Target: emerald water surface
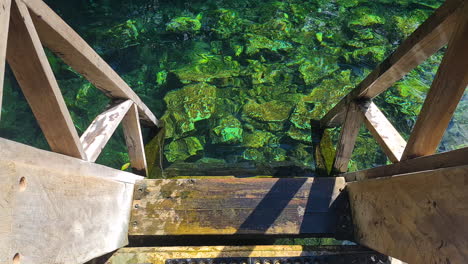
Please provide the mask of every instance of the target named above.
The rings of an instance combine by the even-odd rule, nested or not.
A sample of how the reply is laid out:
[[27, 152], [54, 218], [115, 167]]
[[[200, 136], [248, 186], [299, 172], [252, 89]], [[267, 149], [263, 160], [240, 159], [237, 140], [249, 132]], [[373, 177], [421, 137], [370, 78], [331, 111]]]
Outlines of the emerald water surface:
[[[313, 171], [314, 165], [311, 143], [311, 119], [319, 119], [366, 76], [377, 64], [383, 60], [444, 1], [438, 0], [381, 0], [367, 1], [359, 0], [311, 1], [289, 0], [282, 1], [252, 0], [195, 1], [91, 0], [45, 0], [49, 5], [87, 41], [125, 80], [157, 116], [165, 122], [166, 132], [164, 155], [166, 167], [180, 166], [181, 162], [189, 163], [198, 168], [213, 168], [230, 169], [240, 166], [245, 171], [260, 167], [255, 173], [270, 172], [271, 167], [290, 168], [302, 175]], [[443, 49], [374, 101], [402, 134], [407, 139], [443, 55]], [[79, 134], [83, 133], [95, 116], [104, 110], [109, 101], [103, 94], [49, 51], [48, 56]], [[0, 136], [42, 148], [49, 148], [11, 72], [7, 71], [4, 100], [0, 125]], [[388, 163], [387, 159], [365, 128], [363, 128], [350, 164], [351, 169], [361, 169]], [[466, 95], [460, 105], [439, 149], [444, 151], [467, 146]], [[118, 168], [129, 161], [122, 133], [119, 129], [97, 162]], [[330, 131], [335, 142], [340, 129]], [[148, 142], [151, 138], [151, 131], [145, 131]]]

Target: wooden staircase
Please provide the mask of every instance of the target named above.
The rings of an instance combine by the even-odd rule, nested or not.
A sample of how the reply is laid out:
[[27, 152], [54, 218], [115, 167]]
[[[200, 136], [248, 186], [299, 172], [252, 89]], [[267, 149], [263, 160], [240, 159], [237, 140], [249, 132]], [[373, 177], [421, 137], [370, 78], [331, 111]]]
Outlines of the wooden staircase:
[[[468, 0], [448, 0], [361, 83], [345, 97], [321, 120], [310, 121], [318, 140], [314, 141], [315, 155], [319, 170], [327, 177], [305, 178], [261, 178], [211, 177], [157, 180], [143, 178], [148, 174], [140, 123], [158, 130], [162, 125], [135, 93], [90, 46], [41, 0], [0, 0], [0, 75], [3, 81], [5, 56], [51, 148], [51, 153], [4, 139], [0, 140], [0, 263], [46, 263], [222, 264], [390, 263], [388, 255], [410, 263], [468, 263], [468, 207], [464, 205], [468, 197], [468, 148], [437, 154], [436, 149], [456, 107], [468, 84]], [[447, 50], [408, 142], [404, 140], [372, 100], [442, 47], [448, 44]], [[43, 44], [110, 98], [110, 107], [96, 118], [80, 138], [77, 133], [43, 49]], [[356, 172], [347, 172], [349, 160], [362, 122], [366, 125], [393, 164]], [[123, 125], [133, 173], [116, 170], [94, 163], [119, 123]], [[353, 241], [358, 245], [313, 247], [273, 245], [277, 238], [301, 238], [305, 237], [330, 237]], [[327, 133], [327, 129], [340, 125], [342, 129], [335, 156], [331, 157], [325, 152], [320, 136]], [[4, 83], [0, 81], [0, 100]]]

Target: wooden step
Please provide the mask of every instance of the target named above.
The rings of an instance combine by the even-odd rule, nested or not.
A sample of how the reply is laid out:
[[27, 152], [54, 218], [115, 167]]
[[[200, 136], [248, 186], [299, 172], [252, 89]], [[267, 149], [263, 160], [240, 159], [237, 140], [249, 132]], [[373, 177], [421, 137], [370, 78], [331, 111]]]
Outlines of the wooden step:
[[[339, 264], [358, 263], [362, 264], [369, 263], [390, 263], [386, 257], [371, 250], [358, 246], [205, 246], [201, 247], [148, 247], [122, 248], [104, 259], [100, 259], [100, 263], [113, 264], [184, 264], [216, 264], [282, 264]], [[89, 262], [93, 264], [98, 262]]]
[[335, 235], [338, 213], [334, 207], [334, 203], [345, 185], [344, 177], [324, 178], [213, 178], [196, 179], [150, 180], [146, 179], [138, 182], [135, 186], [133, 205], [129, 230], [129, 236], [161, 236], [204, 235], [309, 235], [331, 236]]

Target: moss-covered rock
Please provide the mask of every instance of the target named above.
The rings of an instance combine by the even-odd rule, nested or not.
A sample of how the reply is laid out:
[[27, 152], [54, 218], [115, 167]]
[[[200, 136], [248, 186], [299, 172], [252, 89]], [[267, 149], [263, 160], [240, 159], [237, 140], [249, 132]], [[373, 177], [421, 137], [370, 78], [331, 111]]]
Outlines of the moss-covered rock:
[[238, 119], [231, 115], [220, 119], [217, 126], [213, 128], [211, 136], [213, 143], [218, 144], [216, 143], [229, 144], [234, 144], [241, 143], [243, 139], [243, 130], [241, 122]]
[[210, 118], [216, 110], [216, 101], [217, 87], [204, 83], [196, 83], [198, 84], [187, 85], [181, 89], [170, 92], [163, 98], [167, 105], [167, 111], [161, 119], [165, 122], [166, 130], [166, 138], [179, 138], [186, 135], [187, 133], [195, 129], [194, 123], [198, 121]]
[[177, 17], [172, 19], [166, 26], [166, 30], [170, 32], [182, 33], [187, 32], [195, 32], [200, 30], [201, 28], [201, 19], [202, 17], [203, 16], [199, 15], [195, 18], [187, 17]]
[[195, 156], [200, 155], [204, 148], [203, 147], [199, 139], [195, 137], [189, 137], [180, 139], [173, 141], [167, 145], [164, 152], [165, 156], [169, 162], [182, 161], [186, 160], [191, 157]]
[[243, 110], [243, 115], [259, 121], [266, 122], [283, 122], [287, 120], [290, 114], [292, 109], [292, 105], [276, 100], [260, 104], [253, 101], [249, 101], [248, 103], [244, 105]]
[[252, 133], [248, 132], [244, 133], [243, 142], [242, 146], [244, 146], [250, 148], [260, 148], [265, 146], [278, 144], [278, 138], [273, 134], [269, 132], [265, 131], [258, 130], [254, 130]]

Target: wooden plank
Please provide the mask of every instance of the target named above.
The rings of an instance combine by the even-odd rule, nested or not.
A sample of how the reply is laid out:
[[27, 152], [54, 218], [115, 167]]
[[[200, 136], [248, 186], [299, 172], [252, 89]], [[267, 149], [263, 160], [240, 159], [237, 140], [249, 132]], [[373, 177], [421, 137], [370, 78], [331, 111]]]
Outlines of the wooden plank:
[[[142, 178], [131, 174], [55, 153], [44, 151], [0, 138], [0, 182], [0, 253], [0, 263], [20, 263], [24, 264], [49, 263], [81, 263], [126, 245], [130, 209], [133, 193], [133, 184], [113, 180], [129, 176], [128, 180]], [[13, 262], [13, 257], [19, 252], [19, 262]]]
[[37, 34], [27, 8], [21, 1], [13, 1], [11, 11], [11, 18], [10, 23], [12, 30], [9, 31], [7, 52], [7, 59], [22, 90], [50, 146], [53, 151], [59, 153], [82, 159], [86, 158], [80, 143], [79, 138], [63, 98]]
[[1, 121], [2, 98], [3, 93], [4, 77], [5, 65], [6, 53], [8, 34], [10, 15], [11, 0], [0, 0], [0, 119]]
[[131, 166], [134, 173], [145, 176], [148, 175], [147, 165], [146, 160], [145, 152], [140, 124], [138, 115], [138, 111], [136, 105], [132, 104], [126, 115], [124, 117], [122, 121], [123, 129], [130, 160]]
[[75, 70], [81, 74], [99, 89], [107, 96], [113, 99], [130, 99], [137, 105], [140, 113], [140, 117], [150, 125], [160, 126], [159, 121], [150, 110], [137, 95], [113, 69], [66, 23], [51, 9], [41, 0], [22, 0], [29, 8], [33, 15], [33, 19], [39, 35], [43, 44], [60, 57]]
[[403, 155], [402, 159], [407, 159], [434, 154], [446, 130], [456, 108], [463, 95], [464, 92], [468, 85], [468, 15], [468, 3], [459, 13], [457, 26], [453, 35], [449, 42], [448, 48], [445, 54], [435, 78], [429, 91], [415, 125], [408, 141], [408, 143]]
[[[287, 263], [279, 258], [291, 258], [291, 260], [298, 260], [298, 258], [303, 258], [311, 264], [320, 263], [359, 263], [351, 261], [347, 262], [344, 255], [350, 255], [361, 256], [361, 260], [364, 260], [364, 254], [373, 253], [376, 258], [378, 254], [371, 250], [356, 246], [297, 246], [275, 245], [273, 246], [220, 246], [184, 247], [145, 247], [123, 248], [114, 253], [106, 263], [113, 264], [119, 264], [136, 263], [135, 260], [139, 263], [156, 264], [165, 264], [167, 259], [185, 259], [208, 258], [236, 258], [235, 263], [243, 264], [239, 258], [244, 259], [246, 263], [256, 263], [257, 258], [262, 259], [261, 263], [267, 263], [278, 264], [278, 260], [282, 264]], [[340, 256], [341, 261], [331, 262], [332, 256]], [[323, 261], [324, 255], [328, 256], [327, 262]], [[276, 261], [269, 259], [277, 257]], [[232, 264], [233, 262], [226, 261], [227, 264]]]
[[406, 141], [404, 139], [399, 133], [375, 104], [372, 101], [367, 109], [363, 111], [364, 118], [364, 122], [366, 126], [376, 140], [382, 148], [384, 152], [390, 160], [394, 163], [399, 162], [400, 160], [406, 145]]
[[408, 73], [436, 52], [442, 47], [447, 44], [456, 22], [456, 11], [464, 0], [447, 0], [443, 5], [434, 12], [434, 14], [430, 17], [398, 47], [394, 53], [393, 53], [370, 73], [355, 89], [346, 96], [336, 105], [321, 119], [321, 127], [335, 127], [341, 125], [344, 121], [346, 113], [346, 108], [349, 102], [362, 98], [372, 99], [390, 87]]
[[360, 107], [357, 103], [351, 102], [348, 107], [346, 118], [342, 128], [341, 129], [340, 138], [337, 145], [335, 158], [333, 165], [332, 173], [343, 173], [347, 172], [348, 168], [348, 164], [351, 157], [360, 128], [363, 120]]
[[355, 172], [352, 172], [341, 175], [345, 177], [347, 182], [354, 181], [359, 181], [363, 180], [396, 175], [427, 170], [432, 170], [457, 166], [468, 165], [468, 161], [466, 157], [468, 157], [468, 148], [461, 149], [438, 154], [402, 161], [398, 163]]
[[121, 103], [119, 103], [110, 108], [96, 117], [81, 137], [80, 140], [87, 157], [87, 161], [94, 162], [98, 157], [104, 147], [130, 108], [133, 104], [132, 100], [128, 100]]
[[144, 180], [136, 184], [129, 235], [139, 236], [213, 235], [230, 235], [255, 234], [264, 235], [335, 234], [337, 212], [330, 208], [345, 184], [343, 177], [324, 178], [233, 178], [214, 179]]
[[347, 187], [349, 194], [355, 228], [355, 241], [387, 255], [393, 256], [408, 263], [468, 263], [468, 206], [465, 202], [468, 198], [468, 166], [461, 166], [430, 171], [426, 171], [385, 178], [348, 183]]

